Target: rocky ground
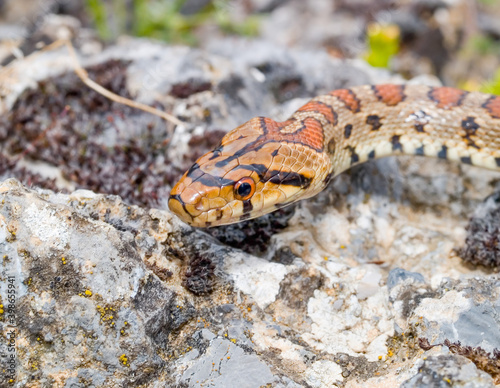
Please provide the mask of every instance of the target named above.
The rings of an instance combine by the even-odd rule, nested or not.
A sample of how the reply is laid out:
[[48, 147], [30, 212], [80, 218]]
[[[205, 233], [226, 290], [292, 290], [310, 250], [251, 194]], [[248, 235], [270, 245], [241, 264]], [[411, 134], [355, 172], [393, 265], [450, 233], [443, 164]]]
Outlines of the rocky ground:
[[[206, 42], [203, 50], [125, 37], [103, 50], [77, 34], [82, 63], [92, 79], [112, 91], [170, 112], [186, 123], [179, 127], [146, 113], [112, 102], [84, 86], [72, 71], [73, 63], [65, 48], [11, 63], [0, 74], [0, 125], [2, 182], [0, 186], [1, 327], [0, 362], [5, 370], [0, 385], [22, 387], [70, 386], [289, 387], [414, 387], [445, 386], [489, 387], [500, 381], [500, 344], [499, 245], [500, 173], [440, 161], [410, 157], [388, 158], [361, 165], [336, 178], [327, 190], [314, 198], [264, 218], [234, 226], [200, 230], [186, 226], [167, 210], [166, 200], [170, 187], [195, 158], [218, 143], [223, 133], [257, 114], [281, 120], [315, 94], [358, 84], [404, 81], [403, 77], [370, 67], [362, 60], [341, 59], [315, 47], [290, 48], [265, 40], [227, 38]], [[417, 76], [407, 82], [439, 84], [437, 77]], [[71, 21], [65, 19], [54, 22], [62, 32]], [[10, 355], [15, 355], [15, 374], [9, 374]]]

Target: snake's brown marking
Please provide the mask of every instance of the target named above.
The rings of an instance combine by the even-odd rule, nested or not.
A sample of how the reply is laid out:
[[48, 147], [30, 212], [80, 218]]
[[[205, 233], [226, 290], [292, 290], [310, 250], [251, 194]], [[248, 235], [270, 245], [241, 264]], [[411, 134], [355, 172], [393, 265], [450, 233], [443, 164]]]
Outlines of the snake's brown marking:
[[370, 125], [372, 127], [371, 129], [372, 131], [376, 131], [380, 129], [382, 126], [381, 118], [379, 116], [375, 115], [368, 115], [366, 120], [366, 124]]
[[468, 92], [448, 87], [431, 87], [416, 85], [388, 85], [362, 86], [338, 90], [315, 98], [298, 110], [287, 120], [280, 123], [268, 118], [257, 117], [228, 133], [215, 150], [199, 158], [172, 189], [169, 201], [169, 208], [186, 222], [194, 226], [203, 227], [233, 223], [265, 214], [304, 198], [310, 197], [321, 191], [332, 178], [354, 165], [372, 159], [397, 154], [423, 155], [455, 161], [500, 171], [500, 97], [476, 92]]

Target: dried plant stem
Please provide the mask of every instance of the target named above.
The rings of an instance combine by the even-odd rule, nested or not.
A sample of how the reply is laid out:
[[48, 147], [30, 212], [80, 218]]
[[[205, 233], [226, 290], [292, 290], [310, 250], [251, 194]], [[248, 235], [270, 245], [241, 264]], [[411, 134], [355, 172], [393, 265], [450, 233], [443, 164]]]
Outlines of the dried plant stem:
[[74, 62], [74, 71], [85, 84], [90, 88], [113, 101], [135, 108], [139, 109], [157, 116], [176, 125], [182, 125], [185, 124], [174, 116], [162, 111], [144, 104], [122, 97], [106, 89], [89, 78], [87, 72], [80, 66], [73, 46], [70, 41], [66, 40], [64, 42], [70, 53]]
[[[83, 69], [79, 63], [76, 53], [72, 44], [69, 40], [64, 39], [60, 39], [44, 47], [39, 51], [30, 55], [29, 58], [31, 59], [41, 54], [41, 52], [54, 50], [62, 46], [66, 46], [72, 58], [75, 73], [87, 86], [95, 91], [113, 101], [148, 112], [176, 125], [184, 125], [186, 124], [174, 116], [155, 108], [120, 96], [108, 90], [89, 78], [87, 72]], [[8, 77], [13, 72], [13, 67], [9, 66], [0, 71], [0, 78]]]

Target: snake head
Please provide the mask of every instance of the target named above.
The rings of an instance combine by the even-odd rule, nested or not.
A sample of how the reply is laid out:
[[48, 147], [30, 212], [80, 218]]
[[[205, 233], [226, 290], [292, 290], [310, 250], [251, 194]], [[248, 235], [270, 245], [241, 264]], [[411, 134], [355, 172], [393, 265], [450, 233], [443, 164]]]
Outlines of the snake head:
[[170, 194], [169, 209], [188, 224], [198, 227], [204, 227], [229, 224], [256, 217], [269, 213], [301, 199], [310, 197], [323, 189], [331, 164], [330, 160], [324, 153], [316, 151], [299, 141], [285, 140], [280, 136], [279, 123], [263, 118], [255, 118], [230, 132], [223, 138], [220, 145], [212, 151], [200, 157], [173, 188]]

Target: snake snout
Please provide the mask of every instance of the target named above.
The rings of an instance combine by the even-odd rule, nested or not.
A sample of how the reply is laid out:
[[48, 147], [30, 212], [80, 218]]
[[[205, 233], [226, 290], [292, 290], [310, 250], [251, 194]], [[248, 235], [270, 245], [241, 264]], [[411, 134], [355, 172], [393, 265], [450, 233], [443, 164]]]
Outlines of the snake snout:
[[181, 199], [180, 200], [180, 196], [171, 194], [169, 198], [168, 205], [170, 211], [177, 215], [181, 220], [187, 223], [191, 223], [192, 219], [191, 215], [186, 211], [185, 206]]
[[205, 211], [203, 197], [197, 190], [185, 185], [182, 180], [174, 186], [170, 193], [168, 204], [170, 210], [182, 219], [184, 222], [191, 223], [194, 217]]

